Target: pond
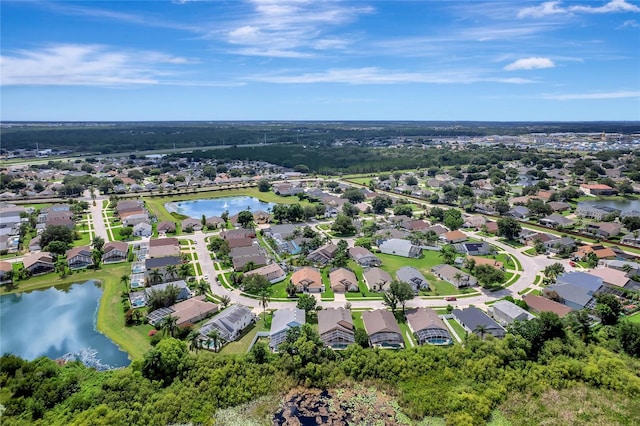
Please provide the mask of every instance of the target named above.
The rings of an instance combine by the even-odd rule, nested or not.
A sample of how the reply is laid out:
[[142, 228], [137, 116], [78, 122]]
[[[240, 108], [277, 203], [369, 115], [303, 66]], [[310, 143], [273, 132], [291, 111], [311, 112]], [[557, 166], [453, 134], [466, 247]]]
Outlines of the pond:
[[640, 199], [631, 200], [621, 199], [615, 199], [613, 200], [602, 200], [584, 201], [586, 204], [615, 208], [622, 211], [630, 211], [634, 210], [636, 211], [640, 211]]
[[126, 353], [121, 351], [111, 340], [96, 330], [97, 311], [102, 291], [98, 284], [93, 281], [77, 283], [63, 289], [51, 288], [34, 292], [5, 295], [0, 297], [0, 350], [4, 353], [9, 352], [26, 359], [32, 360], [40, 356], [46, 356], [53, 359], [79, 360], [90, 366], [101, 370], [127, 366], [130, 362]]
[[233, 197], [227, 197], [195, 200], [166, 203], [165, 208], [170, 212], [174, 212], [197, 219], [201, 218], [203, 214], [207, 217], [216, 216], [220, 217], [227, 210], [231, 217], [241, 211], [249, 209], [254, 212], [259, 210], [266, 211], [276, 204], [264, 202], [256, 198], [248, 196], [235, 196]]

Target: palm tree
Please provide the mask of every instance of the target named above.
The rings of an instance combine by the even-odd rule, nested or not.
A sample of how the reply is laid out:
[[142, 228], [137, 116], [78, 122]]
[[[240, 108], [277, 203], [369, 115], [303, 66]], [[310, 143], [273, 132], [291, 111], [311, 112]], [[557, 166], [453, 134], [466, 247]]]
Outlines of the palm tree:
[[205, 295], [208, 289], [209, 289], [209, 285], [205, 280], [201, 279], [196, 285], [196, 289], [199, 296], [201, 295]]
[[125, 289], [125, 291], [128, 290], [128, 286], [130, 281], [130, 276], [126, 274], [125, 274], [120, 277], [120, 283], [122, 283]]
[[623, 271], [628, 274], [630, 272], [634, 269], [629, 263], [627, 263], [623, 265], [622, 268]]
[[289, 282], [286, 287], [286, 291], [289, 297], [294, 297], [297, 292], [297, 289], [295, 285], [291, 282]]
[[206, 336], [210, 339], [210, 343], [208, 346], [210, 349], [211, 345], [210, 344], [214, 344], [213, 345], [214, 352], [218, 352], [219, 346], [221, 346], [223, 340], [219, 330], [218, 330], [214, 328]]
[[175, 277], [177, 273], [177, 269], [176, 265], [167, 265], [165, 268], [165, 278], [170, 279], [176, 278]]
[[200, 348], [200, 342], [201, 340], [199, 331], [195, 330], [192, 330], [189, 334], [187, 338], [187, 341], [188, 339], [190, 345], [190, 349], [195, 351], [197, 353]]
[[162, 328], [164, 332], [165, 335], [169, 334], [173, 338], [177, 329], [177, 322], [178, 318], [176, 316], [170, 315], [166, 317], [165, 317], [162, 323]]
[[189, 276], [190, 276], [192, 272], [191, 265], [188, 263], [184, 263], [179, 266], [178, 271], [178, 275], [181, 279], [185, 279]]
[[265, 288], [260, 291], [259, 295], [260, 299], [260, 304], [263, 308], [263, 319], [266, 325], [266, 309], [268, 305], [271, 300], [270, 293], [270, 289], [266, 288]]
[[456, 272], [453, 277], [458, 285], [460, 284], [460, 281], [463, 276], [460, 272]]
[[487, 331], [487, 326], [484, 324], [479, 324], [475, 327], [474, 332], [479, 334], [482, 340], [483, 339], [484, 341], [484, 337]]
[[225, 308], [231, 303], [231, 298], [227, 295], [223, 295], [225, 296], [220, 297], [220, 301], [221, 305]]
[[94, 269], [99, 269], [102, 259], [102, 254], [101, 250], [93, 249], [91, 253], [91, 256], [93, 264]]
[[159, 268], [153, 268], [149, 274], [149, 277], [152, 283], [155, 284], [162, 282], [163, 276], [164, 275], [160, 272]]
[[440, 251], [440, 257], [442, 257], [444, 263], [449, 264], [453, 264], [455, 259], [456, 253], [454, 249], [450, 246], [446, 245], [448, 246], [443, 246]]
[[470, 257], [468, 258], [467, 258], [465, 262], [465, 266], [469, 271], [469, 273], [473, 274], [473, 270], [475, 269], [476, 264], [476, 260]]

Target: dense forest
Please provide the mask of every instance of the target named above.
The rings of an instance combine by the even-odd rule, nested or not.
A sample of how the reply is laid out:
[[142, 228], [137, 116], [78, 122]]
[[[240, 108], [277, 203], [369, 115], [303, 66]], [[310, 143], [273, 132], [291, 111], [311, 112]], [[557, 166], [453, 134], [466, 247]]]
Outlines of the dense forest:
[[[42, 357], [30, 362], [5, 354], [0, 360], [0, 401], [3, 407], [2, 425], [160, 425], [180, 423], [214, 424], [216, 413], [225, 408], [252, 401], [267, 394], [269, 402], [250, 418], [237, 417], [234, 424], [269, 424], [285, 392], [295, 388], [327, 388], [363, 385], [394, 395], [404, 415], [415, 421], [431, 418], [440, 419], [438, 424], [463, 425], [483, 425], [496, 413], [516, 425], [559, 424], [636, 424], [640, 416], [640, 360], [623, 353], [624, 339], [614, 338], [631, 323], [624, 322], [618, 327], [604, 326], [598, 330], [566, 328], [556, 315], [546, 315], [500, 340], [489, 337], [484, 341], [474, 335], [469, 336], [465, 346], [440, 347], [426, 346], [397, 351], [366, 349], [354, 344], [343, 352], [334, 352], [324, 347], [316, 332], [308, 325], [290, 332], [277, 355], [271, 354], [261, 342], [249, 354], [233, 356], [190, 351], [186, 343], [169, 337], [163, 339], [141, 359], [124, 369], [98, 372], [75, 362], [63, 365]], [[638, 327], [631, 327], [636, 344], [631, 353], [640, 352]], [[530, 341], [521, 336], [528, 333]]]
[[539, 132], [612, 132], [631, 133], [640, 132], [640, 122], [535, 123], [519, 122], [144, 122], [139, 123], [15, 123], [3, 126], [0, 130], [3, 150], [35, 149], [37, 144], [42, 149], [67, 150], [77, 154], [98, 153], [133, 152], [147, 150], [175, 148], [191, 148], [222, 145], [238, 145], [264, 143], [298, 143], [306, 145], [321, 145], [331, 143], [337, 139], [380, 140], [400, 137], [426, 143], [433, 137], [477, 136], [490, 135], [518, 135]]

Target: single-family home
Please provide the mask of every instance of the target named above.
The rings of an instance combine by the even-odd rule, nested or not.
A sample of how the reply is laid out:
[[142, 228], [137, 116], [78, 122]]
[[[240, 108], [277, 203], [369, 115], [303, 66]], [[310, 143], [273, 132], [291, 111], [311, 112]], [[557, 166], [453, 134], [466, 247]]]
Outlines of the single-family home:
[[149, 217], [147, 213], [141, 213], [137, 214], [133, 214], [129, 215], [122, 220], [123, 227], [124, 226], [134, 226], [140, 223], [145, 223], [149, 222]]
[[410, 266], [404, 266], [396, 271], [396, 276], [397, 280], [402, 282], [406, 282], [412, 286], [414, 293], [418, 293], [419, 290], [424, 289], [429, 289], [429, 284], [421, 272], [415, 268]]
[[436, 311], [430, 308], [421, 307], [419, 308], [406, 311], [406, 317], [408, 325], [415, 337], [419, 345], [427, 344], [440, 345], [449, 345], [454, 342], [447, 327]]
[[338, 248], [335, 244], [328, 243], [309, 253], [306, 258], [308, 261], [321, 265], [325, 265], [331, 261], [337, 252]]
[[493, 337], [501, 338], [505, 336], [506, 330], [499, 324], [479, 309], [475, 307], [470, 307], [463, 309], [454, 309], [452, 312], [453, 317], [458, 321], [467, 332], [483, 337], [488, 334], [495, 336]]
[[324, 291], [324, 286], [320, 272], [316, 269], [309, 267], [304, 267], [292, 273], [291, 279], [291, 283], [295, 286], [297, 291], [299, 292], [320, 293]]
[[275, 352], [277, 352], [279, 345], [285, 341], [288, 330], [296, 327], [300, 327], [305, 324], [306, 320], [304, 309], [294, 308], [289, 309], [280, 309], [274, 312], [273, 314], [270, 332], [270, 338], [269, 347]]
[[563, 237], [554, 239], [544, 242], [545, 247], [547, 251], [557, 254], [560, 253], [570, 253], [574, 251], [576, 245], [576, 241], [570, 237]]
[[[475, 262], [475, 266], [486, 265], [490, 266], [494, 268], [504, 270], [504, 265], [502, 262], [498, 261], [495, 259], [482, 257], [472, 256], [467, 256], [467, 259], [471, 259]], [[465, 261], [459, 263], [456, 261], [457, 264], [461, 264]]]
[[401, 223], [401, 227], [409, 231], [423, 231], [429, 227], [430, 223], [426, 221], [418, 219], [409, 219]]
[[384, 242], [391, 239], [404, 239], [407, 235], [406, 231], [403, 231], [399, 229], [393, 228], [388, 228], [384, 229], [380, 229], [376, 231], [374, 235], [376, 243], [379, 246]]
[[464, 254], [468, 256], [479, 256], [488, 255], [492, 253], [492, 249], [490, 245], [486, 242], [462, 242], [464, 243], [455, 244], [454, 247], [457, 251]]
[[176, 226], [175, 222], [169, 221], [162, 221], [157, 225], [157, 229], [158, 233], [162, 234], [171, 233], [175, 233], [176, 231]]
[[362, 311], [362, 318], [365, 330], [369, 337], [369, 342], [372, 347], [385, 348], [391, 348], [396, 349], [404, 347], [404, 340], [398, 324], [394, 316], [390, 311], [379, 309], [371, 311]]
[[114, 241], [105, 243], [103, 247], [103, 254], [102, 259], [103, 263], [114, 263], [123, 261], [127, 260], [128, 254], [129, 246], [126, 242]]
[[580, 189], [585, 195], [592, 196], [609, 195], [613, 195], [617, 194], [617, 190], [605, 184], [581, 184]]
[[547, 203], [551, 209], [552, 211], [556, 212], [560, 211], [565, 211], [570, 210], [571, 206], [571, 205], [565, 202], [561, 202], [553, 201]]
[[472, 216], [467, 216], [464, 220], [463, 227], [467, 228], [471, 228], [477, 230], [481, 229], [483, 225], [485, 225], [487, 221], [485, 217], [480, 215], [470, 215]]
[[318, 329], [321, 339], [325, 344], [333, 349], [344, 349], [349, 345], [355, 343], [355, 329], [352, 318], [351, 311], [342, 307], [336, 308], [329, 308], [318, 311]]
[[640, 247], [640, 235], [631, 233], [623, 236], [620, 241], [623, 244], [634, 246], [636, 247]]
[[505, 216], [509, 216], [518, 219], [525, 219], [530, 216], [530, 212], [528, 208], [524, 206], [515, 206], [505, 214]]
[[176, 300], [178, 302], [191, 298], [191, 293], [186, 283], [183, 279], [169, 282], [153, 285], [144, 289], [145, 295], [148, 300], [154, 292], [160, 291], [164, 291], [167, 287], [174, 287], [178, 289]]
[[92, 249], [88, 246], [78, 246], [70, 249], [66, 251], [66, 256], [68, 265], [70, 269], [78, 269], [85, 268], [93, 264], [92, 255]]
[[229, 241], [235, 239], [253, 239], [257, 236], [253, 229], [245, 229], [241, 228], [237, 229], [225, 230], [221, 231], [220, 236], [224, 239]]
[[187, 218], [181, 221], [181, 229], [188, 232], [190, 230], [194, 231], [198, 231], [202, 230], [203, 226], [201, 220], [193, 218]]
[[543, 291], [544, 296], [557, 301], [573, 309], [578, 310], [585, 308], [593, 309], [596, 303], [595, 296], [600, 293], [603, 287], [603, 283], [602, 279], [584, 272], [569, 272], [558, 276], [556, 280], [556, 284], [546, 287]]
[[610, 247], [605, 247], [601, 245], [585, 245], [578, 247], [575, 253], [575, 259], [581, 259], [589, 255], [590, 253], [594, 253], [599, 260], [606, 259], [615, 259], [617, 256], [615, 251]]
[[621, 223], [609, 222], [598, 222], [596, 223], [588, 223], [586, 226], [586, 230], [600, 237], [607, 238], [614, 237], [621, 233], [623, 226]]
[[255, 274], [264, 276], [271, 284], [275, 283], [280, 282], [286, 279], [287, 275], [283, 268], [277, 263], [272, 263], [267, 265], [244, 273], [245, 276]]
[[[267, 264], [267, 260], [264, 254], [259, 253], [250, 255], [237, 257], [232, 257], [232, 262], [234, 271], [238, 272], [243, 270], [246, 268], [250, 268], [252, 264], [254, 268], [263, 266]], [[245, 248], [251, 248], [250, 246]]]
[[357, 263], [364, 267], [368, 267], [379, 266], [383, 263], [381, 260], [367, 249], [363, 247], [356, 246], [348, 249], [349, 257], [353, 259]]
[[206, 301], [206, 296], [199, 296], [176, 303], [168, 308], [161, 308], [151, 312], [147, 316], [147, 320], [152, 326], [161, 323], [166, 317], [170, 315], [177, 318], [176, 325], [183, 326], [190, 324], [194, 324], [215, 313], [220, 309], [217, 304]]
[[381, 252], [385, 254], [389, 254], [399, 256], [410, 258], [416, 258], [421, 255], [421, 251], [420, 247], [413, 245], [410, 240], [402, 239], [394, 239], [385, 240], [379, 247]]
[[207, 217], [205, 223], [208, 228], [211, 229], [223, 228], [225, 224], [225, 220], [223, 218], [216, 216], [209, 216], [211, 217]]
[[142, 237], [150, 237], [153, 233], [152, 229], [152, 225], [149, 225], [151, 224], [145, 222], [141, 222], [133, 226], [133, 236]]
[[369, 290], [375, 292], [380, 291], [380, 292], [389, 290], [392, 279], [391, 275], [387, 272], [378, 267], [374, 267], [364, 271], [363, 276], [365, 282]]
[[604, 217], [611, 216], [617, 216], [620, 214], [620, 210], [613, 208], [605, 206], [597, 206], [590, 204], [586, 202], [578, 203], [577, 208], [575, 212], [577, 216], [582, 217], [592, 218], [596, 220], [601, 221]]
[[241, 335], [242, 331], [255, 321], [255, 315], [249, 307], [235, 304], [227, 308], [219, 314], [208, 321], [201, 327], [200, 332], [201, 336], [206, 339], [208, 334], [214, 329], [218, 331], [221, 337], [227, 342], [234, 341]]
[[41, 235], [37, 235], [36, 237], [32, 238], [30, 242], [29, 243], [29, 251], [32, 252], [42, 250], [41, 243]]
[[0, 261], [0, 284], [3, 284], [7, 282], [10, 282], [13, 275], [13, 267], [12, 263], [4, 261]]
[[350, 291], [359, 291], [358, 282], [355, 274], [351, 270], [344, 268], [339, 268], [334, 270], [329, 273], [329, 279], [332, 291], [339, 293], [342, 293]]
[[557, 314], [561, 319], [573, 310], [567, 306], [542, 296], [529, 294], [524, 296], [523, 295], [523, 299], [528, 306], [530, 310], [537, 313], [544, 312], [551, 312]]
[[32, 275], [36, 275], [51, 272], [55, 270], [55, 265], [53, 260], [53, 256], [48, 252], [40, 252], [27, 255], [23, 259], [23, 265], [26, 270]]
[[573, 226], [574, 222], [566, 217], [559, 214], [552, 214], [548, 216], [539, 220], [540, 224], [553, 228], [564, 228], [568, 227]]
[[457, 230], [453, 230], [440, 235], [440, 239], [445, 242], [449, 244], [459, 243], [463, 242], [467, 239], [467, 235], [462, 232], [463, 231]]
[[490, 310], [491, 310], [493, 318], [501, 325], [505, 326], [514, 322], [515, 321], [527, 321], [532, 319], [535, 317], [519, 306], [507, 300], [499, 300], [491, 306]]
[[591, 275], [601, 278], [604, 285], [611, 288], [616, 289], [626, 288], [627, 285], [631, 283], [631, 279], [626, 272], [612, 268], [600, 267], [601, 268], [596, 268], [587, 273]]
[[476, 278], [457, 268], [447, 264], [440, 264], [431, 268], [431, 271], [439, 278], [452, 284], [457, 288], [467, 287], [470, 286], [474, 286], [478, 283]]

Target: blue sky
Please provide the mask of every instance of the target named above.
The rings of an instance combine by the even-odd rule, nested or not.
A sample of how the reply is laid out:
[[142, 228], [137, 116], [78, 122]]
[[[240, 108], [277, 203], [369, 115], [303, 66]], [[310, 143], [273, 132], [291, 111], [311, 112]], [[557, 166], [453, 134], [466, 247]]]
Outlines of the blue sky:
[[440, 120], [640, 120], [640, 0], [522, 1], [324, 1], [312, 0], [182, 1], [1, 1], [0, 117], [3, 121], [20, 120]]

